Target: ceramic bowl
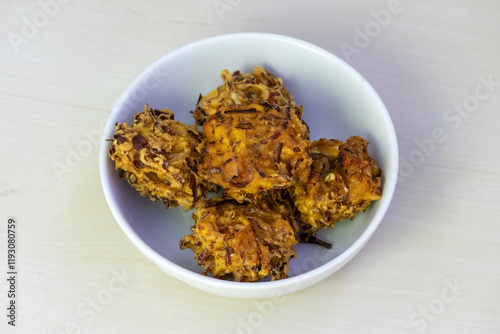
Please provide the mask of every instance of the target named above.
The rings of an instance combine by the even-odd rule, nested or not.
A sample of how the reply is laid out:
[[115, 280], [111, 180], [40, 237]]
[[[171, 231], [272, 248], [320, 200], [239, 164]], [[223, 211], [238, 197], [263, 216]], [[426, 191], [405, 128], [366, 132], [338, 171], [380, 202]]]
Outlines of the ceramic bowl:
[[[398, 147], [394, 128], [386, 107], [375, 91], [361, 75], [346, 63], [329, 52], [307, 42], [285, 36], [261, 33], [240, 33], [212, 37], [182, 47], [169, 53], [154, 63], [135, 79], [118, 101], [111, 113], [103, 134], [100, 156], [100, 172], [104, 193], [112, 214], [129, 239], [145, 256], [168, 274], [200, 290], [224, 296], [243, 298], [257, 298], [279, 296], [308, 287], [324, 279], [342, 267], [358, 253], [371, 237], [383, 218], [390, 204], [396, 185], [398, 165]], [[382, 171], [382, 198], [374, 203], [353, 221], [340, 221], [333, 229], [320, 232], [320, 237], [334, 245], [330, 250], [311, 244], [300, 244], [296, 246], [298, 257], [291, 260], [288, 279], [247, 283], [222, 280], [202, 275], [191, 250], [179, 250], [179, 238], [191, 233], [192, 220], [191, 213], [178, 208], [166, 210], [162, 203], [155, 203], [141, 196], [126, 182], [120, 179], [108, 154], [110, 144], [106, 139], [112, 138], [115, 123], [132, 122], [135, 114], [142, 111], [145, 102], [154, 108], [167, 108], [174, 111], [176, 119], [189, 124], [195, 124], [191, 114], [200, 93], [204, 95], [221, 84], [220, 72], [224, 69], [251, 72], [255, 65], [259, 65], [283, 80], [285, 85], [293, 95], [296, 103], [304, 106], [303, 118], [309, 126], [312, 140], [322, 138], [332, 138], [344, 140], [353, 135], [360, 135], [370, 142], [368, 149]]]

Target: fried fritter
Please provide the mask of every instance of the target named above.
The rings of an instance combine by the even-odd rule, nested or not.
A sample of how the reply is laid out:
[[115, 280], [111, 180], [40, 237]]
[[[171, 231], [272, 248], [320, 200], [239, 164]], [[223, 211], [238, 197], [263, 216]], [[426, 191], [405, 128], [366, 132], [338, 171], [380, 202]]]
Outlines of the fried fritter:
[[246, 200], [255, 200], [258, 194], [269, 190], [286, 188], [291, 186], [298, 180], [307, 181], [311, 164], [309, 132], [307, 126], [300, 118], [299, 111], [294, 107], [267, 106], [256, 104], [246, 105], [222, 110], [208, 117], [203, 127], [206, 139], [199, 147], [200, 151], [204, 156], [204, 161], [199, 168], [199, 175], [208, 181], [223, 186], [225, 196], [236, 199], [240, 203]]
[[[367, 150], [368, 142], [359, 136], [350, 138], [346, 141], [320, 139], [311, 143], [307, 124], [302, 119], [303, 106], [296, 105], [291, 94], [283, 85], [283, 81], [257, 65], [251, 73], [222, 71], [223, 84], [203, 97], [201, 93], [192, 117], [203, 127], [203, 134], [197, 128], [174, 120], [173, 111], [152, 109], [146, 105], [143, 112], [136, 115], [133, 126], [117, 123], [109, 154], [121, 176], [143, 195], [154, 201], [162, 201], [167, 208], [181, 206], [184, 210], [197, 209], [193, 215], [195, 222], [191, 233], [180, 240], [181, 249], [191, 249], [203, 275], [243, 282], [254, 282], [267, 277], [275, 280], [288, 278], [290, 260], [297, 256], [294, 246], [300, 242], [314, 243], [330, 249], [331, 245], [315, 236], [319, 229], [331, 228], [339, 221], [346, 218], [354, 219], [358, 213], [367, 209], [371, 202], [380, 198], [380, 170]], [[223, 188], [223, 196], [206, 200], [206, 193], [219, 190], [219, 186]], [[299, 234], [299, 215], [302, 229]]]
[[174, 120], [174, 113], [167, 109], [160, 110], [152, 109], [145, 105], [144, 111], [135, 116], [134, 125], [130, 126], [126, 123], [116, 124], [114, 139], [109, 150], [109, 154], [121, 176], [125, 179], [144, 196], [154, 201], [162, 201], [167, 208], [180, 206], [187, 210], [194, 208], [197, 203], [205, 198], [206, 193], [216, 187], [198, 176], [196, 167], [203, 157], [196, 149], [203, 139], [203, 134], [199, 132], [196, 126], [190, 126]]
[[216, 113], [221, 110], [231, 108], [247, 106], [251, 104], [265, 104], [283, 106], [295, 107], [298, 113], [300, 118], [302, 114], [302, 107], [294, 104], [293, 97], [290, 93], [284, 86], [281, 78], [276, 78], [273, 74], [269, 73], [260, 66], [256, 66], [253, 73], [243, 73], [236, 71], [232, 74], [227, 70], [223, 70], [221, 74], [224, 84], [213, 90], [204, 96], [200, 96], [199, 100], [193, 113], [193, 116], [199, 125], [203, 125], [207, 117]]
[[351, 137], [344, 143], [338, 140], [332, 140], [320, 139], [312, 143], [312, 162], [310, 178], [307, 182], [299, 181], [289, 191], [299, 212], [303, 228], [307, 233], [312, 235], [322, 228], [331, 228], [339, 221], [346, 218], [354, 219], [357, 213], [365, 211], [372, 201], [380, 199], [381, 194], [379, 188], [381, 171], [375, 164], [374, 160], [367, 151], [368, 142], [359, 136]]
[[181, 239], [180, 244], [181, 249], [189, 248], [194, 252], [197, 263], [202, 266], [202, 274], [206, 275], [211, 274], [213, 278], [231, 279], [235, 281], [252, 282], [269, 276], [274, 280], [288, 278], [289, 260], [297, 256], [293, 247], [297, 242], [298, 224], [291, 213], [290, 204], [278, 202], [274, 198], [269, 197], [259, 202], [240, 204], [233, 201], [216, 198], [210, 200], [205, 208], [198, 208], [194, 214], [195, 224], [192, 228], [193, 233]]

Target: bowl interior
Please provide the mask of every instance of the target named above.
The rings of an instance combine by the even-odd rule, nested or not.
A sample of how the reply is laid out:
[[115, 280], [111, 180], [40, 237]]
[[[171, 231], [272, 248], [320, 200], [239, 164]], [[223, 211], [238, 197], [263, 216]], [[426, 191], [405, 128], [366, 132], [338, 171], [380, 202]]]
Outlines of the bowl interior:
[[[392, 123], [384, 106], [378, 96], [362, 76], [341, 60], [318, 47], [287, 37], [267, 34], [251, 33], [220, 36], [191, 44], [166, 55], [148, 68], [136, 79], [120, 99], [111, 114], [104, 133], [101, 151], [101, 173], [105, 194], [114, 216], [132, 241], [150, 258], [169, 273], [182, 279], [190, 275], [199, 275], [200, 268], [196, 263], [190, 250], [179, 250], [179, 239], [189, 233], [193, 222], [190, 212], [185, 212], [180, 209], [165, 209], [162, 203], [154, 203], [142, 197], [124, 181], [119, 179], [112, 162], [106, 154], [110, 144], [104, 140], [113, 136], [115, 122], [133, 123], [133, 115], [143, 110], [144, 102], [155, 108], [167, 108], [174, 111], [176, 119], [189, 124], [194, 124], [190, 111], [194, 109], [199, 94], [205, 94], [221, 84], [220, 73], [223, 69], [251, 72], [254, 65], [260, 65], [283, 80], [285, 85], [294, 96], [296, 103], [304, 106], [304, 118], [310, 127], [311, 139], [332, 138], [344, 140], [353, 135], [359, 135], [370, 141], [369, 151], [383, 171], [382, 184], [383, 197], [353, 221], [341, 221], [331, 230], [321, 231], [320, 236], [333, 244], [333, 248], [327, 251], [318, 246], [303, 244], [297, 246], [298, 258], [291, 260], [290, 277], [297, 277], [306, 272], [334, 272], [346, 261], [334, 261], [342, 254], [352, 257], [365, 243], [378, 225], [390, 202], [394, 189], [397, 170], [397, 143]], [[205, 282], [218, 280], [204, 277]]]

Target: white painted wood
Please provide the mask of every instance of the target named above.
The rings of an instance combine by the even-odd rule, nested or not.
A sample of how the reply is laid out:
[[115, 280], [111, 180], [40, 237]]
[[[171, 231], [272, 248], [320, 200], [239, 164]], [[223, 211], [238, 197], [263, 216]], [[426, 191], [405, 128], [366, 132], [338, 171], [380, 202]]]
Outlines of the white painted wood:
[[[227, 1], [41, 1], [5, 1], [0, 4], [0, 160], [0, 277], [6, 277], [7, 217], [15, 217], [18, 223], [18, 317], [16, 330], [7, 325], [6, 309], [0, 315], [2, 333], [408, 333], [500, 333], [500, 201], [500, 110], [500, 3], [496, 1], [401, 1], [388, 23], [377, 31], [373, 13], [389, 10], [395, 1]], [[447, 137], [420, 163], [406, 169], [385, 219], [366, 247], [344, 268], [316, 286], [276, 300], [235, 300], [204, 294], [166, 275], [138, 253], [115, 222], [105, 202], [99, 181], [97, 145], [91, 145], [87, 154], [59, 179], [53, 163], [65, 163], [69, 154], [98, 129], [125, 88], [149, 64], [175, 48], [209, 36], [240, 31], [260, 31], [284, 34], [310, 41], [342, 57], [365, 76], [386, 103], [396, 127], [402, 160], [409, 161], [418, 157], [418, 142], [431, 140], [434, 129], [443, 129]], [[354, 46], [357, 29], [372, 28], [370, 42], [349, 57], [341, 49], [348, 44]], [[477, 88], [484, 98], [464, 116], [448, 111], [456, 104], [473, 103]], [[0, 305], [8, 305], [6, 278], [0, 278]], [[16, 52], [9, 39], [14, 33], [25, 39]], [[36, 20], [38, 32], [22, 32], [23, 26]], [[489, 77], [495, 84], [490, 91], [478, 87]], [[214, 5], [224, 3], [232, 9], [218, 15]], [[47, 3], [51, 16], [43, 14], [42, 4]]]

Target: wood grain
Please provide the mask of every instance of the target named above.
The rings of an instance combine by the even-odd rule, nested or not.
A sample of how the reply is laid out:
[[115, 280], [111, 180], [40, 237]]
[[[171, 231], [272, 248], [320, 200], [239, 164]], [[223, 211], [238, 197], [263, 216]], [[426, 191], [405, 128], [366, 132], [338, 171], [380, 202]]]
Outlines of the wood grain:
[[[388, 9], [388, 1], [233, 1], [232, 10], [219, 15], [213, 5], [218, 1], [70, 1], [60, 6], [27, 42], [13, 47], [8, 36], [22, 35], [23, 17], [30, 22], [48, 0], [34, 1], [5, 1], [0, 4], [0, 125], [1, 155], [0, 202], [2, 223], [13, 215], [19, 223], [19, 316], [16, 330], [1, 320], [1, 333], [177, 333], [496, 333], [500, 332], [500, 261], [499, 187], [500, 141], [500, 3], [496, 1], [400, 1], [401, 10], [358, 52], [347, 57], [340, 45], [354, 42], [357, 28], [363, 29], [374, 18], [372, 13]], [[420, 149], [418, 143], [431, 139], [434, 129], [444, 129], [446, 141], [436, 144], [431, 154], [404, 173], [385, 219], [366, 247], [343, 269], [313, 287], [284, 297], [278, 304], [267, 300], [236, 300], [204, 294], [164, 274], [139, 253], [116, 224], [104, 200], [99, 180], [97, 144], [68, 172], [58, 176], [53, 164], [65, 162], [70, 151], [98, 129], [123, 91], [141, 71], [158, 58], [180, 46], [210, 36], [239, 31], [260, 31], [285, 34], [319, 45], [347, 61], [371, 83], [387, 105], [397, 131], [401, 159], [409, 161]], [[488, 76], [495, 82], [490, 94], [471, 112], [449, 121], [454, 105], [464, 104]], [[111, 283], [120, 279], [121, 289], [106, 300]], [[6, 229], [0, 228], [2, 254], [6, 253]], [[0, 269], [5, 276], [6, 268], [3, 254]], [[1, 278], [0, 289], [6, 291], [6, 280]], [[8, 301], [4, 292], [0, 294], [1, 303]], [[99, 299], [107, 302], [92, 307]]]

